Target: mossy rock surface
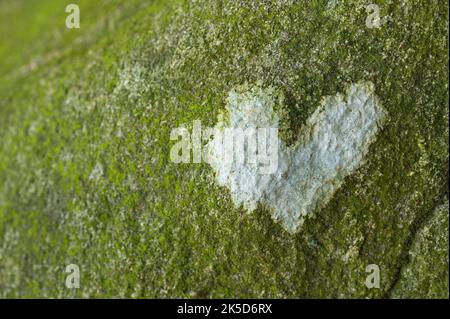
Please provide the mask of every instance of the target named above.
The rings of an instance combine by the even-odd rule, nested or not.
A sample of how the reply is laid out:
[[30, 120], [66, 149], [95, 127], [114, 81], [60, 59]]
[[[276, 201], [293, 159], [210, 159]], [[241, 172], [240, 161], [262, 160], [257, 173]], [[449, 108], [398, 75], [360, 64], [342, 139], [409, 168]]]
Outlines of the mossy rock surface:
[[[0, 2], [0, 268], [0, 297], [171, 297], [376, 298], [448, 298], [448, 152], [448, 3], [444, 1], [376, 1], [383, 23], [378, 29], [366, 27], [368, 1], [205, 1], [79, 0], [81, 29], [66, 29], [65, 3], [55, 0], [4, 0]], [[307, 219], [298, 233], [287, 233], [262, 206], [250, 214], [233, 205], [228, 190], [216, 185], [212, 169], [206, 164], [177, 164], [170, 162], [170, 130], [198, 119], [212, 128], [225, 108], [228, 91], [240, 86], [272, 87], [284, 96], [282, 108], [286, 114], [281, 138], [293, 145], [307, 118], [315, 111], [324, 96], [332, 95], [359, 81], [372, 81], [388, 118], [370, 149], [364, 165], [348, 177], [326, 206]], [[77, 264], [81, 272], [80, 289], [65, 288], [66, 265]], [[365, 269], [370, 263], [380, 266], [380, 288], [367, 289]]]

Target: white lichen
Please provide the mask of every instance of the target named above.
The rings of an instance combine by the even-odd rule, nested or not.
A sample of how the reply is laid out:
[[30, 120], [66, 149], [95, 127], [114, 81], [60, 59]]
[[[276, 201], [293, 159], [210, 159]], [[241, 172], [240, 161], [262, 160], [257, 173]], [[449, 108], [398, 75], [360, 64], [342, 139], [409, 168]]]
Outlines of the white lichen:
[[[236, 207], [242, 206], [249, 212], [255, 210], [259, 202], [270, 210], [274, 219], [280, 221], [285, 229], [292, 233], [299, 230], [307, 216], [327, 204], [347, 176], [360, 167], [383, 121], [385, 113], [374, 91], [374, 85], [369, 82], [361, 82], [348, 87], [345, 95], [340, 94], [324, 97], [320, 106], [310, 117], [302, 129], [295, 146], [287, 147], [283, 141], [278, 140], [278, 169], [271, 175], [260, 174], [257, 163], [224, 162], [220, 154], [232, 152], [214, 138], [208, 144], [209, 162], [216, 174], [216, 180], [219, 185], [225, 186], [230, 190], [232, 199]], [[243, 93], [230, 92], [228, 99], [226, 127], [237, 128], [255, 127], [256, 128], [279, 127], [279, 115], [274, 110], [275, 103], [272, 89], [265, 90], [258, 88]], [[223, 130], [225, 124], [219, 123], [216, 128]]]
[[91, 172], [89, 176], [89, 180], [93, 180], [96, 181], [100, 179], [103, 176], [104, 172], [103, 165], [99, 162], [97, 162]]

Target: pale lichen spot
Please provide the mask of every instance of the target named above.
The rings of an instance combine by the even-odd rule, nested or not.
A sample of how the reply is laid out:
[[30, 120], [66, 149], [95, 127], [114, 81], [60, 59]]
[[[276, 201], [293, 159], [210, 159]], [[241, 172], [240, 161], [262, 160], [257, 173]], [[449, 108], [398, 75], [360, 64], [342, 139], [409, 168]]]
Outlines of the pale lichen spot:
[[[321, 104], [309, 118], [301, 130], [295, 145], [288, 147], [282, 140], [278, 140], [278, 165], [275, 173], [268, 175], [260, 174], [257, 164], [232, 162], [226, 163], [222, 161], [221, 154], [234, 151], [220, 148], [226, 147], [213, 139], [208, 145], [209, 162], [215, 172], [217, 184], [228, 188], [235, 206], [242, 206], [249, 212], [255, 210], [259, 202], [270, 210], [274, 219], [280, 222], [287, 231], [294, 232], [300, 229], [306, 217], [310, 216], [316, 210], [326, 205], [342, 184], [345, 178], [361, 166], [378, 131], [386, 115], [374, 91], [374, 85], [369, 82], [360, 82], [349, 86], [344, 94], [324, 97]], [[233, 91], [229, 93], [226, 111], [227, 118], [225, 123], [219, 123], [217, 127], [223, 131], [224, 127], [240, 128], [254, 127], [256, 128], [279, 127], [279, 115], [275, 109], [274, 90], [254, 88], [247, 92], [239, 93]]]

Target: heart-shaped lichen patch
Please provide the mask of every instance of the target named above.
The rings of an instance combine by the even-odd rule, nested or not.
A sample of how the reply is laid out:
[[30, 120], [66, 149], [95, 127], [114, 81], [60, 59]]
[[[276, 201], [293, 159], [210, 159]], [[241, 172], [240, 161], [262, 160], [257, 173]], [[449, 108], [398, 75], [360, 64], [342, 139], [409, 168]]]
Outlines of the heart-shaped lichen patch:
[[[254, 163], [224, 160], [223, 154], [233, 153], [233, 149], [226, 149], [231, 145], [224, 144], [215, 137], [207, 145], [209, 157], [208, 161], [216, 174], [216, 181], [230, 190], [233, 202], [237, 207], [243, 205], [246, 210], [252, 212], [259, 202], [271, 210], [273, 218], [281, 222], [284, 228], [290, 232], [296, 232], [302, 225], [306, 217], [327, 203], [342, 184], [345, 178], [360, 167], [385, 118], [385, 112], [374, 92], [374, 85], [369, 82], [359, 82], [348, 87], [344, 95], [340, 94], [324, 97], [319, 107], [308, 119], [301, 132], [295, 145], [289, 147], [278, 138], [274, 141], [269, 139], [269, 149], [275, 145], [278, 149], [277, 156], [271, 160], [276, 162], [276, 169], [269, 174], [261, 173], [259, 162]], [[234, 91], [229, 93], [225, 121], [218, 124], [216, 128], [222, 131], [226, 128], [279, 128], [279, 115], [274, 109], [276, 102], [271, 89], [254, 88], [243, 93]]]

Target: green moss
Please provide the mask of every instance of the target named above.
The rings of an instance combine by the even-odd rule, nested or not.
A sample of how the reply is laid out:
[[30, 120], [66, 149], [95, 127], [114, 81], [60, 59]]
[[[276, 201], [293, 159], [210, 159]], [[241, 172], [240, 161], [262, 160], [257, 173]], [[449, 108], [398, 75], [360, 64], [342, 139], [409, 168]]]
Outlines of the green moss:
[[437, 208], [419, 231], [414, 238], [411, 249], [408, 254], [409, 259], [409, 263], [404, 266], [400, 274], [399, 279], [392, 292], [392, 296], [396, 298], [447, 298], [449, 290], [448, 270], [449, 260], [448, 252], [449, 242], [449, 208], [448, 199], [444, 204]]
[[[382, 15], [390, 14], [392, 21], [375, 30], [365, 27], [367, 1], [339, 1], [333, 9], [323, 1], [228, 2], [194, 1], [188, 5], [181, 1], [78, 1], [81, 11], [81, 30], [66, 30], [64, 24], [66, 14], [60, 0], [18, 1], [0, 1], [0, 169], [0, 297], [384, 297], [388, 296], [443, 297], [447, 288], [440, 285], [437, 278], [448, 276], [448, 250], [433, 254], [444, 266], [412, 288], [402, 270], [419, 262], [420, 273], [430, 267], [425, 261], [409, 261], [408, 252], [417, 250], [412, 241], [448, 190], [448, 4], [417, 1], [379, 1]], [[372, 147], [366, 165], [349, 178], [330, 202], [294, 236], [287, 233], [261, 208], [251, 216], [233, 207], [226, 189], [217, 188], [208, 165], [180, 165], [169, 162], [170, 129], [199, 118], [204, 126], [214, 126], [217, 116], [224, 108], [226, 95], [232, 88], [248, 83], [274, 88], [283, 94], [292, 140], [323, 97], [343, 90], [347, 84], [361, 80], [373, 81], [390, 119]], [[81, 271], [81, 288], [75, 291], [65, 288], [65, 265], [77, 263]], [[381, 289], [365, 288], [365, 266], [376, 263], [381, 267]], [[95, 165], [102, 165], [102, 173], [90, 178]]]

